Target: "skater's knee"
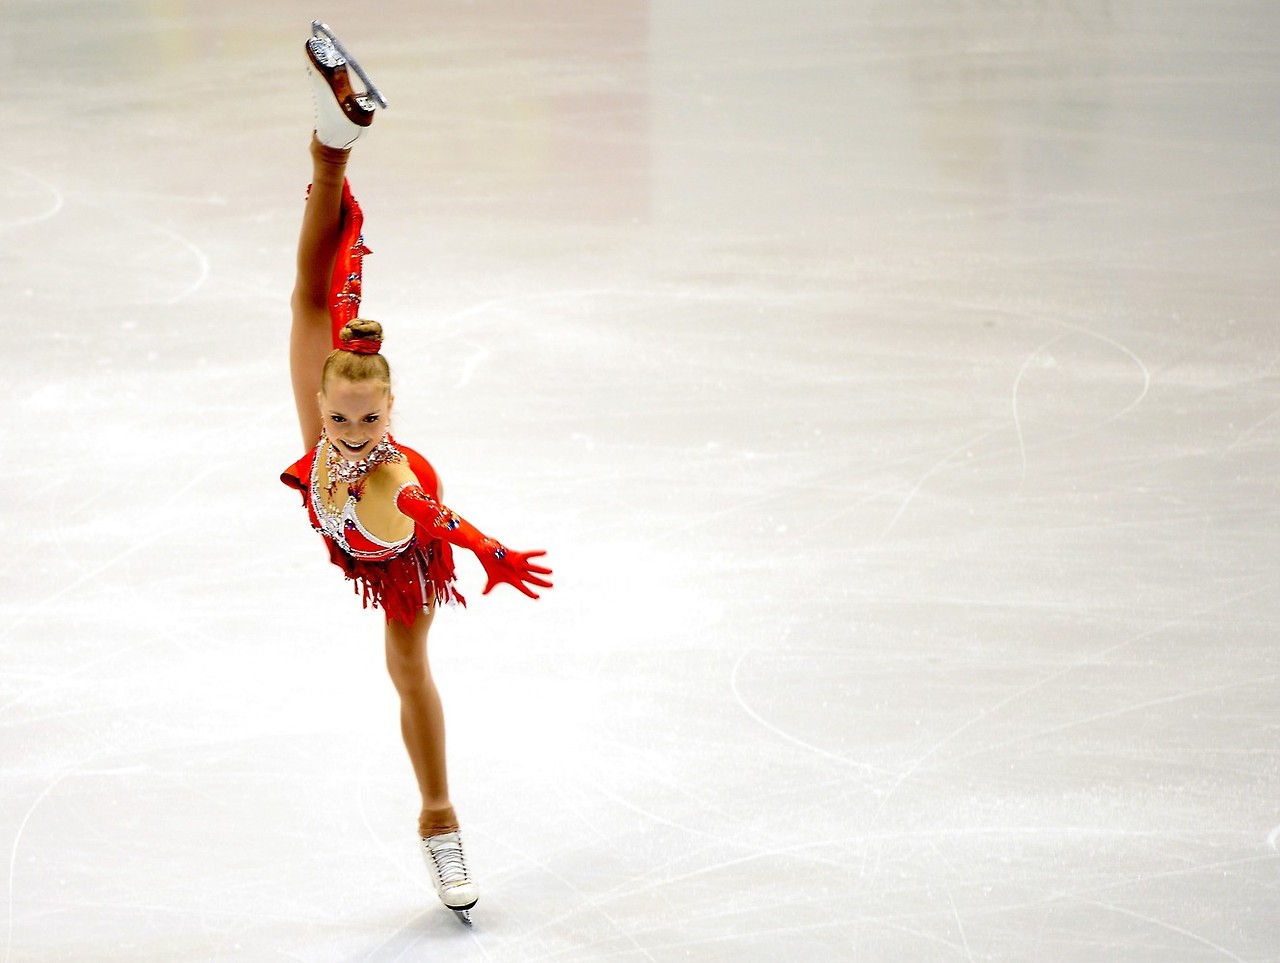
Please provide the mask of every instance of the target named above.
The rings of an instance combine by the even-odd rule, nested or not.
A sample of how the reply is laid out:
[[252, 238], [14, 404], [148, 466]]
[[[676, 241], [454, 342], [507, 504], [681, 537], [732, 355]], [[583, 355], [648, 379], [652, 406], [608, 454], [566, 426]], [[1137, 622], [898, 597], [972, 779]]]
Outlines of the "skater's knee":
[[330, 322], [330, 316], [327, 303], [328, 293], [327, 285], [310, 285], [301, 281], [294, 289], [291, 298], [291, 309], [295, 324], [315, 326], [328, 330]]
[[388, 645], [386, 663], [389, 676], [398, 693], [402, 696], [413, 695], [427, 689], [431, 684], [428, 664], [423, 651], [407, 651]]
[[425, 666], [420, 660], [406, 659], [388, 653], [387, 668], [389, 676], [396, 689], [402, 694], [421, 685], [426, 675]]

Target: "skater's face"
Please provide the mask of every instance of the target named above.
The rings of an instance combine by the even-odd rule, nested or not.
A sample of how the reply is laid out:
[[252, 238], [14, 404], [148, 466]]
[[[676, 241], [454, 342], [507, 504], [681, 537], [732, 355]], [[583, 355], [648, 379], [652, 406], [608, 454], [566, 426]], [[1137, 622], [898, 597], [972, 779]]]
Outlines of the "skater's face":
[[349, 461], [360, 461], [366, 457], [388, 429], [393, 398], [385, 385], [375, 381], [353, 381], [343, 378], [333, 378], [327, 387], [317, 394], [325, 436], [332, 446]]

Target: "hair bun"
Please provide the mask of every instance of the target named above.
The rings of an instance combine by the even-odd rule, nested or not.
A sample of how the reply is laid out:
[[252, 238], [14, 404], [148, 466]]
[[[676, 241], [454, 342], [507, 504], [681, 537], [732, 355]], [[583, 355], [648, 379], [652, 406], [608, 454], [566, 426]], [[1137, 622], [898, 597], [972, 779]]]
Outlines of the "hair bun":
[[383, 338], [383, 329], [379, 322], [368, 319], [356, 318], [347, 323], [340, 331], [339, 336], [340, 341], [352, 341], [361, 340], [381, 342]]

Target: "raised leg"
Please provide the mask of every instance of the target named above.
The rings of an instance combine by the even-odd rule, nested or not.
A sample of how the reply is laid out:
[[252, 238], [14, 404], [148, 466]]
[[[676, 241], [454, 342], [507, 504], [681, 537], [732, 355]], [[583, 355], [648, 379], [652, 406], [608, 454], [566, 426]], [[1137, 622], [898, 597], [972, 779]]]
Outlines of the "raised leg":
[[323, 146], [313, 137], [311, 142], [312, 178], [310, 191], [304, 209], [298, 245], [295, 284], [291, 300], [292, 317], [290, 359], [293, 389], [304, 448], [314, 445], [320, 433], [320, 418], [316, 402], [324, 360], [332, 349], [331, 317], [328, 302], [332, 274], [343, 226], [342, 197], [345, 172], [350, 151]]
[[[292, 384], [304, 447], [312, 446], [320, 434], [320, 420], [315, 397], [319, 389], [322, 365], [333, 346], [334, 332], [332, 273], [342, 242], [343, 226], [349, 226], [353, 235], [359, 234], [359, 208], [348, 195], [348, 215], [343, 213], [344, 177], [350, 147], [372, 123], [377, 102], [386, 105], [379, 93], [376, 101], [351, 91], [347, 62], [327, 27], [317, 22], [304, 46], [307, 72], [312, 89], [315, 109], [315, 129], [311, 145], [313, 176], [298, 243], [296, 280], [292, 298], [292, 323], [290, 349]], [[357, 252], [355, 236], [341, 266], [345, 276], [358, 276], [362, 246]], [[349, 303], [351, 317], [359, 301], [358, 282]], [[340, 278], [339, 286], [344, 296], [348, 293]], [[350, 225], [344, 225], [344, 216], [350, 218]]]

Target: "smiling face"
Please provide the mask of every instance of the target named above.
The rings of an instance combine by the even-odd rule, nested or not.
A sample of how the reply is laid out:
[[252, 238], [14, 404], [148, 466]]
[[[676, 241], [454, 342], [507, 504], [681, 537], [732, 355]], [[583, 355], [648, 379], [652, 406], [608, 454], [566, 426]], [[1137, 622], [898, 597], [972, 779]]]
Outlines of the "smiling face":
[[317, 396], [325, 436], [334, 449], [349, 461], [359, 461], [366, 458], [388, 429], [393, 398], [387, 386], [377, 381], [354, 381], [335, 376]]

